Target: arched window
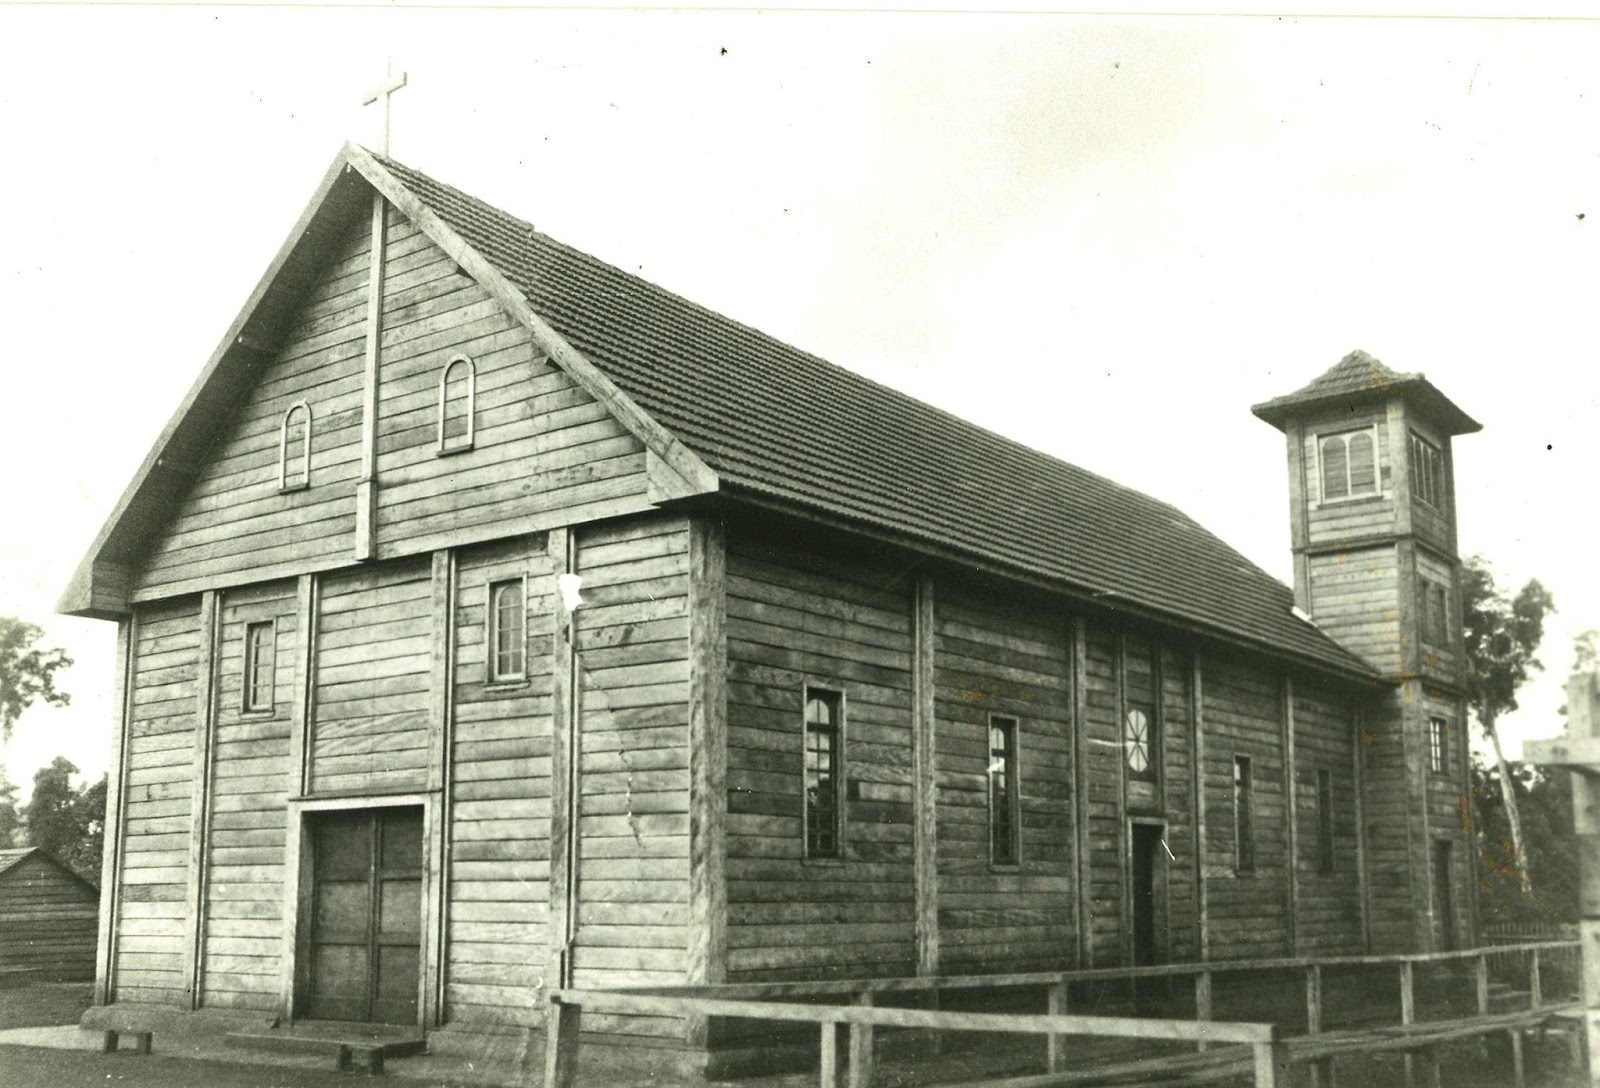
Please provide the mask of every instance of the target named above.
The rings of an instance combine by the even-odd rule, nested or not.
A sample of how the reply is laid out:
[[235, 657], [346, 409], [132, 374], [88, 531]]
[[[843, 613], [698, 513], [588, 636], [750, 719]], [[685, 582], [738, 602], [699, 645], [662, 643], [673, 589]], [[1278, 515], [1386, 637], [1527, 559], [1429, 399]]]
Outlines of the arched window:
[[1370, 429], [1323, 436], [1319, 443], [1321, 464], [1322, 501], [1337, 500], [1378, 493], [1378, 473], [1374, 432]]
[[442, 454], [472, 448], [475, 435], [475, 366], [471, 358], [458, 354], [447, 363], [441, 375], [439, 389], [438, 430], [438, 452]]
[[279, 469], [279, 490], [286, 491], [302, 489], [309, 486], [309, 474], [312, 428], [312, 414], [307, 402], [301, 401], [290, 407], [283, 417], [280, 428]]

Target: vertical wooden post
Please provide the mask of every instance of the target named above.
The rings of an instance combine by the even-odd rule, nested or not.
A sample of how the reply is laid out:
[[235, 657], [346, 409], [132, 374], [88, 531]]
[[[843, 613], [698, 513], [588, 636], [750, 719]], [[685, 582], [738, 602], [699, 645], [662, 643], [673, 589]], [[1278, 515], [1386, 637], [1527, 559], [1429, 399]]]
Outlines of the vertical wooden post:
[[203, 976], [208, 845], [213, 774], [213, 751], [216, 719], [215, 704], [217, 647], [220, 639], [220, 597], [215, 590], [204, 591], [199, 606], [199, 646], [197, 652], [194, 715], [193, 764], [191, 786], [182, 975], [186, 992], [185, 1008], [199, 1009]]
[[1281, 1041], [1251, 1044], [1253, 1049], [1253, 1085], [1257, 1088], [1289, 1088], [1290, 1082], [1287, 1047]]
[[[838, 1062], [838, 1042], [837, 1037], [838, 1021], [825, 1021], [820, 1024], [819, 1088], [840, 1088]], [[545, 1088], [553, 1088], [547, 1080]]]
[[[716, 984], [725, 979], [727, 927], [726, 842], [727, 805], [726, 572], [725, 526], [720, 520], [694, 516], [689, 522], [689, 757], [691, 781], [689, 823], [689, 924], [687, 981], [692, 984]], [[709, 1044], [709, 1018], [693, 1014], [686, 1019], [686, 1043], [701, 1049]]]
[[[1195, 991], [1196, 1021], [1207, 1022], [1213, 1019], [1212, 972], [1202, 970], [1195, 978]], [[1206, 1051], [1208, 1043], [1202, 1038], [1198, 1044], [1198, 1051]]]
[[[1306, 1016], [1306, 1029], [1308, 1036], [1322, 1033], [1324, 1009], [1322, 967], [1316, 963], [1305, 968]], [[1310, 1077], [1313, 1088], [1333, 1088], [1333, 1060], [1330, 1056], [1314, 1059], [1310, 1064]]]
[[[1409, 1025], [1415, 1022], [1414, 967], [1411, 960], [1401, 961], [1399, 969], [1400, 985], [1401, 1017], [1402, 1025]], [[1413, 1088], [1415, 1081], [1415, 1054], [1408, 1049], [1403, 1056], [1406, 1088]]]
[[570, 945], [575, 928], [575, 822], [577, 800], [574, 789], [574, 768], [577, 763], [577, 701], [573, 619], [556, 584], [561, 574], [573, 573], [577, 557], [574, 531], [570, 527], [550, 531], [548, 539], [553, 616], [552, 731], [552, 788], [551, 809], [548, 956], [545, 982], [552, 987], [571, 985]]
[[1366, 845], [1367, 832], [1364, 814], [1364, 780], [1365, 744], [1361, 717], [1352, 711], [1350, 715], [1353, 757], [1353, 779], [1356, 861], [1361, 938], [1363, 953], [1371, 955], [1373, 948], [1371, 917], [1371, 894]]
[[96, 970], [93, 1000], [96, 1005], [109, 1004], [115, 993], [115, 947], [117, 939], [116, 922], [120, 907], [120, 877], [126, 814], [126, 807], [133, 680], [137, 647], [137, 618], [131, 615], [118, 622], [116, 641], [117, 668], [111, 704], [115, 715], [112, 731], [112, 761], [107, 783], [96, 957]]
[[1480, 954], [1475, 962], [1476, 1002], [1477, 1011], [1480, 1016], [1489, 1014], [1489, 984], [1488, 959], [1486, 954]]
[[581, 1006], [554, 1000], [548, 1008], [546, 1018], [546, 1043], [544, 1088], [575, 1088], [580, 1044], [581, 1022]]
[[[316, 648], [320, 586], [317, 574], [306, 574], [298, 579], [296, 598], [295, 688], [291, 708], [288, 784], [291, 799], [297, 800], [310, 791], [313, 771], [312, 749], [314, 736]], [[279, 1011], [285, 1021], [292, 1022], [297, 1013], [296, 1002], [302, 968], [299, 957], [309, 931], [300, 905], [309, 890], [305, 869], [309, 859], [303, 856], [304, 828], [300, 805], [291, 802], [286, 808], [282, 943], [280, 948]]]
[[1299, 815], [1296, 758], [1295, 698], [1293, 678], [1285, 673], [1282, 679], [1282, 746], [1284, 765], [1284, 782], [1286, 813], [1286, 917], [1287, 943], [1290, 956], [1298, 955], [1299, 873]]
[[1535, 1009], [1539, 1008], [1543, 1005], [1540, 951], [1536, 948], [1530, 951], [1529, 981], [1530, 999], [1530, 1007]]
[[937, 975], [940, 953], [938, 915], [936, 735], [935, 686], [935, 588], [931, 573], [917, 572], [913, 602], [912, 715], [912, 774], [914, 839], [913, 872], [918, 976]]
[[[1047, 1036], [1047, 1071], [1052, 1073], [1061, 1072], [1066, 1069], [1066, 1036], [1052, 1034]], [[1065, 980], [1054, 983], [1049, 987], [1047, 995], [1047, 1013], [1052, 1016], [1065, 1015], [1069, 1012], [1069, 985]]]
[[446, 1018], [445, 997], [447, 991], [448, 935], [453, 769], [456, 559], [450, 548], [433, 552], [431, 570], [432, 649], [429, 688], [428, 784], [435, 801], [426, 808], [424, 885], [428, 922], [424, 938], [420, 1009], [424, 1025], [441, 1025]]
[[1074, 774], [1073, 793], [1078, 835], [1075, 845], [1077, 877], [1078, 964], [1082, 967], [1094, 966], [1093, 913], [1091, 893], [1092, 865], [1089, 844], [1088, 812], [1087, 675], [1087, 622], [1082, 616], [1072, 618], [1072, 722]]
[[386, 266], [386, 225], [387, 203], [383, 195], [375, 191], [372, 196], [368, 301], [365, 341], [360, 474], [356, 494], [354, 558], [365, 561], [375, 557], [375, 528], [377, 497], [377, 416]]
[[1115, 636], [1113, 675], [1115, 728], [1117, 732], [1116, 781], [1117, 905], [1117, 935], [1116, 963], [1133, 966], [1133, 913], [1131, 835], [1128, 800], [1128, 766], [1122, 748], [1127, 708], [1126, 691], [1126, 635], [1118, 629]]
[[[874, 1028], [872, 1024], [852, 1023], [849, 1029], [849, 1049], [848, 1088], [870, 1088], [874, 1070]], [[873, 1006], [873, 995], [869, 992], [856, 995], [854, 1002], [857, 1006], [869, 1007]]]
[[[1195, 833], [1194, 854], [1197, 906], [1197, 947], [1201, 961], [1210, 961], [1210, 929], [1205, 860], [1208, 848], [1207, 835], [1205, 781], [1205, 743], [1202, 663], [1200, 653], [1196, 650], [1192, 657], [1190, 692], [1194, 745], [1192, 761]], [[1209, 977], [1206, 982], [1209, 995]]]
[[1515, 1088], [1526, 1088], [1526, 1076], [1522, 1033], [1520, 1027], [1512, 1027], [1508, 1032], [1512, 1052], [1514, 1081]]

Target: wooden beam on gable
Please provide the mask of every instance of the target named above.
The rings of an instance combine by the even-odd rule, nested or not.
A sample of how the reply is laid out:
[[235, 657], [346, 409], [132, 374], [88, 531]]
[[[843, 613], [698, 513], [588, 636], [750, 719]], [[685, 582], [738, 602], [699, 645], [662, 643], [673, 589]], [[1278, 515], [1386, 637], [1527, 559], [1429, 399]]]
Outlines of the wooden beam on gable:
[[[720, 484], [717, 474], [536, 313], [520, 290], [369, 152], [354, 144], [345, 146], [347, 160], [403, 214], [464, 270], [531, 333], [537, 346], [548, 355], [552, 363], [572, 377], [663, 462], [652, 482], [652, 491], [659, 485], [674, 496], [715, 492]], [[660, 475], [669, 469], [681, 479], [676, 486], [668, 486]]]

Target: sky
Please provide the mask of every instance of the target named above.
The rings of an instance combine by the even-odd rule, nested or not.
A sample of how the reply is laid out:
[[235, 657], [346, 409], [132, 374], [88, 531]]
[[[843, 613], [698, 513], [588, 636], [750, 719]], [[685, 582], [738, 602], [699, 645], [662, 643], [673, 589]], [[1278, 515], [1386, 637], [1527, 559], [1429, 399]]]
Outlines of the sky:
[[1456, 443], [1461, 551], [1488, 557], [1509, 586], [1538, 577], [1556, 597], [1539, 676], [1501, 727], [1510, 743], [1557, 732], [1574, 634], [1600, 625], [1590, 494], [1600, 458], [1600, 387], [1594, 302], [1600, 282], [1600, 22], [1569, 20], [913, 13], [164, 6], [0, 8], [0, 328], [0, 611], [37, 622], [78, 662], [62, 679], [73, 705], [29, 711], [4, 756], [10, 778], [24, 785], [57, 753], [96, 776], [109, 764], [113, 625], [53, 616], [54, 603], [104, 518], [270, 261], [344, 140], [375, 144], [378, 111], [359, 104], [391, 55], [410, 79], [393, 103], [394, 156], [531, 220], [543, 231], [735, 318], [1006, 435], [1174, 503], [1282, 580], [1291, 578], [1283, 436], [1249, 415], [1249, 405], [1295, 389], [1359, 346], [1399, 371], [1420, 371], [1485, 426]]

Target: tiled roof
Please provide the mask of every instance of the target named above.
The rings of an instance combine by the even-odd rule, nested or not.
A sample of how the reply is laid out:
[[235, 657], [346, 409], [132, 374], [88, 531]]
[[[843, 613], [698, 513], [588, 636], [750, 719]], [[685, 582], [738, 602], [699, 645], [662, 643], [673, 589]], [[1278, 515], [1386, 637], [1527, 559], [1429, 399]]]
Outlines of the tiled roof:
[[1312, 625], [1292, 615], [1292, 591], [1180, 511], [1164, 503], [978, 427], [717, 314], [545, 236], [530, 224], [389, 159], [382, 162], [403, 184], [524, 293], [531, 307], [654, 418], [714, 469], [729, 487], [1058, 583], [1068, 589], [1333, 669], [1370, 675], [1372, 671]]
[[1281, 428], [1290, 413], [1317, 405], [1344, 402], [1356, 404], [1392, 396], [1407, 396], [1451, 434], [1471, 433], [1482, 427], [1440, 392], [1419, 372], [1397, 372], [1363, 350], [1351, 352], [1331, 368], [1296, 391], [1253, 406], [1253, 414]]

